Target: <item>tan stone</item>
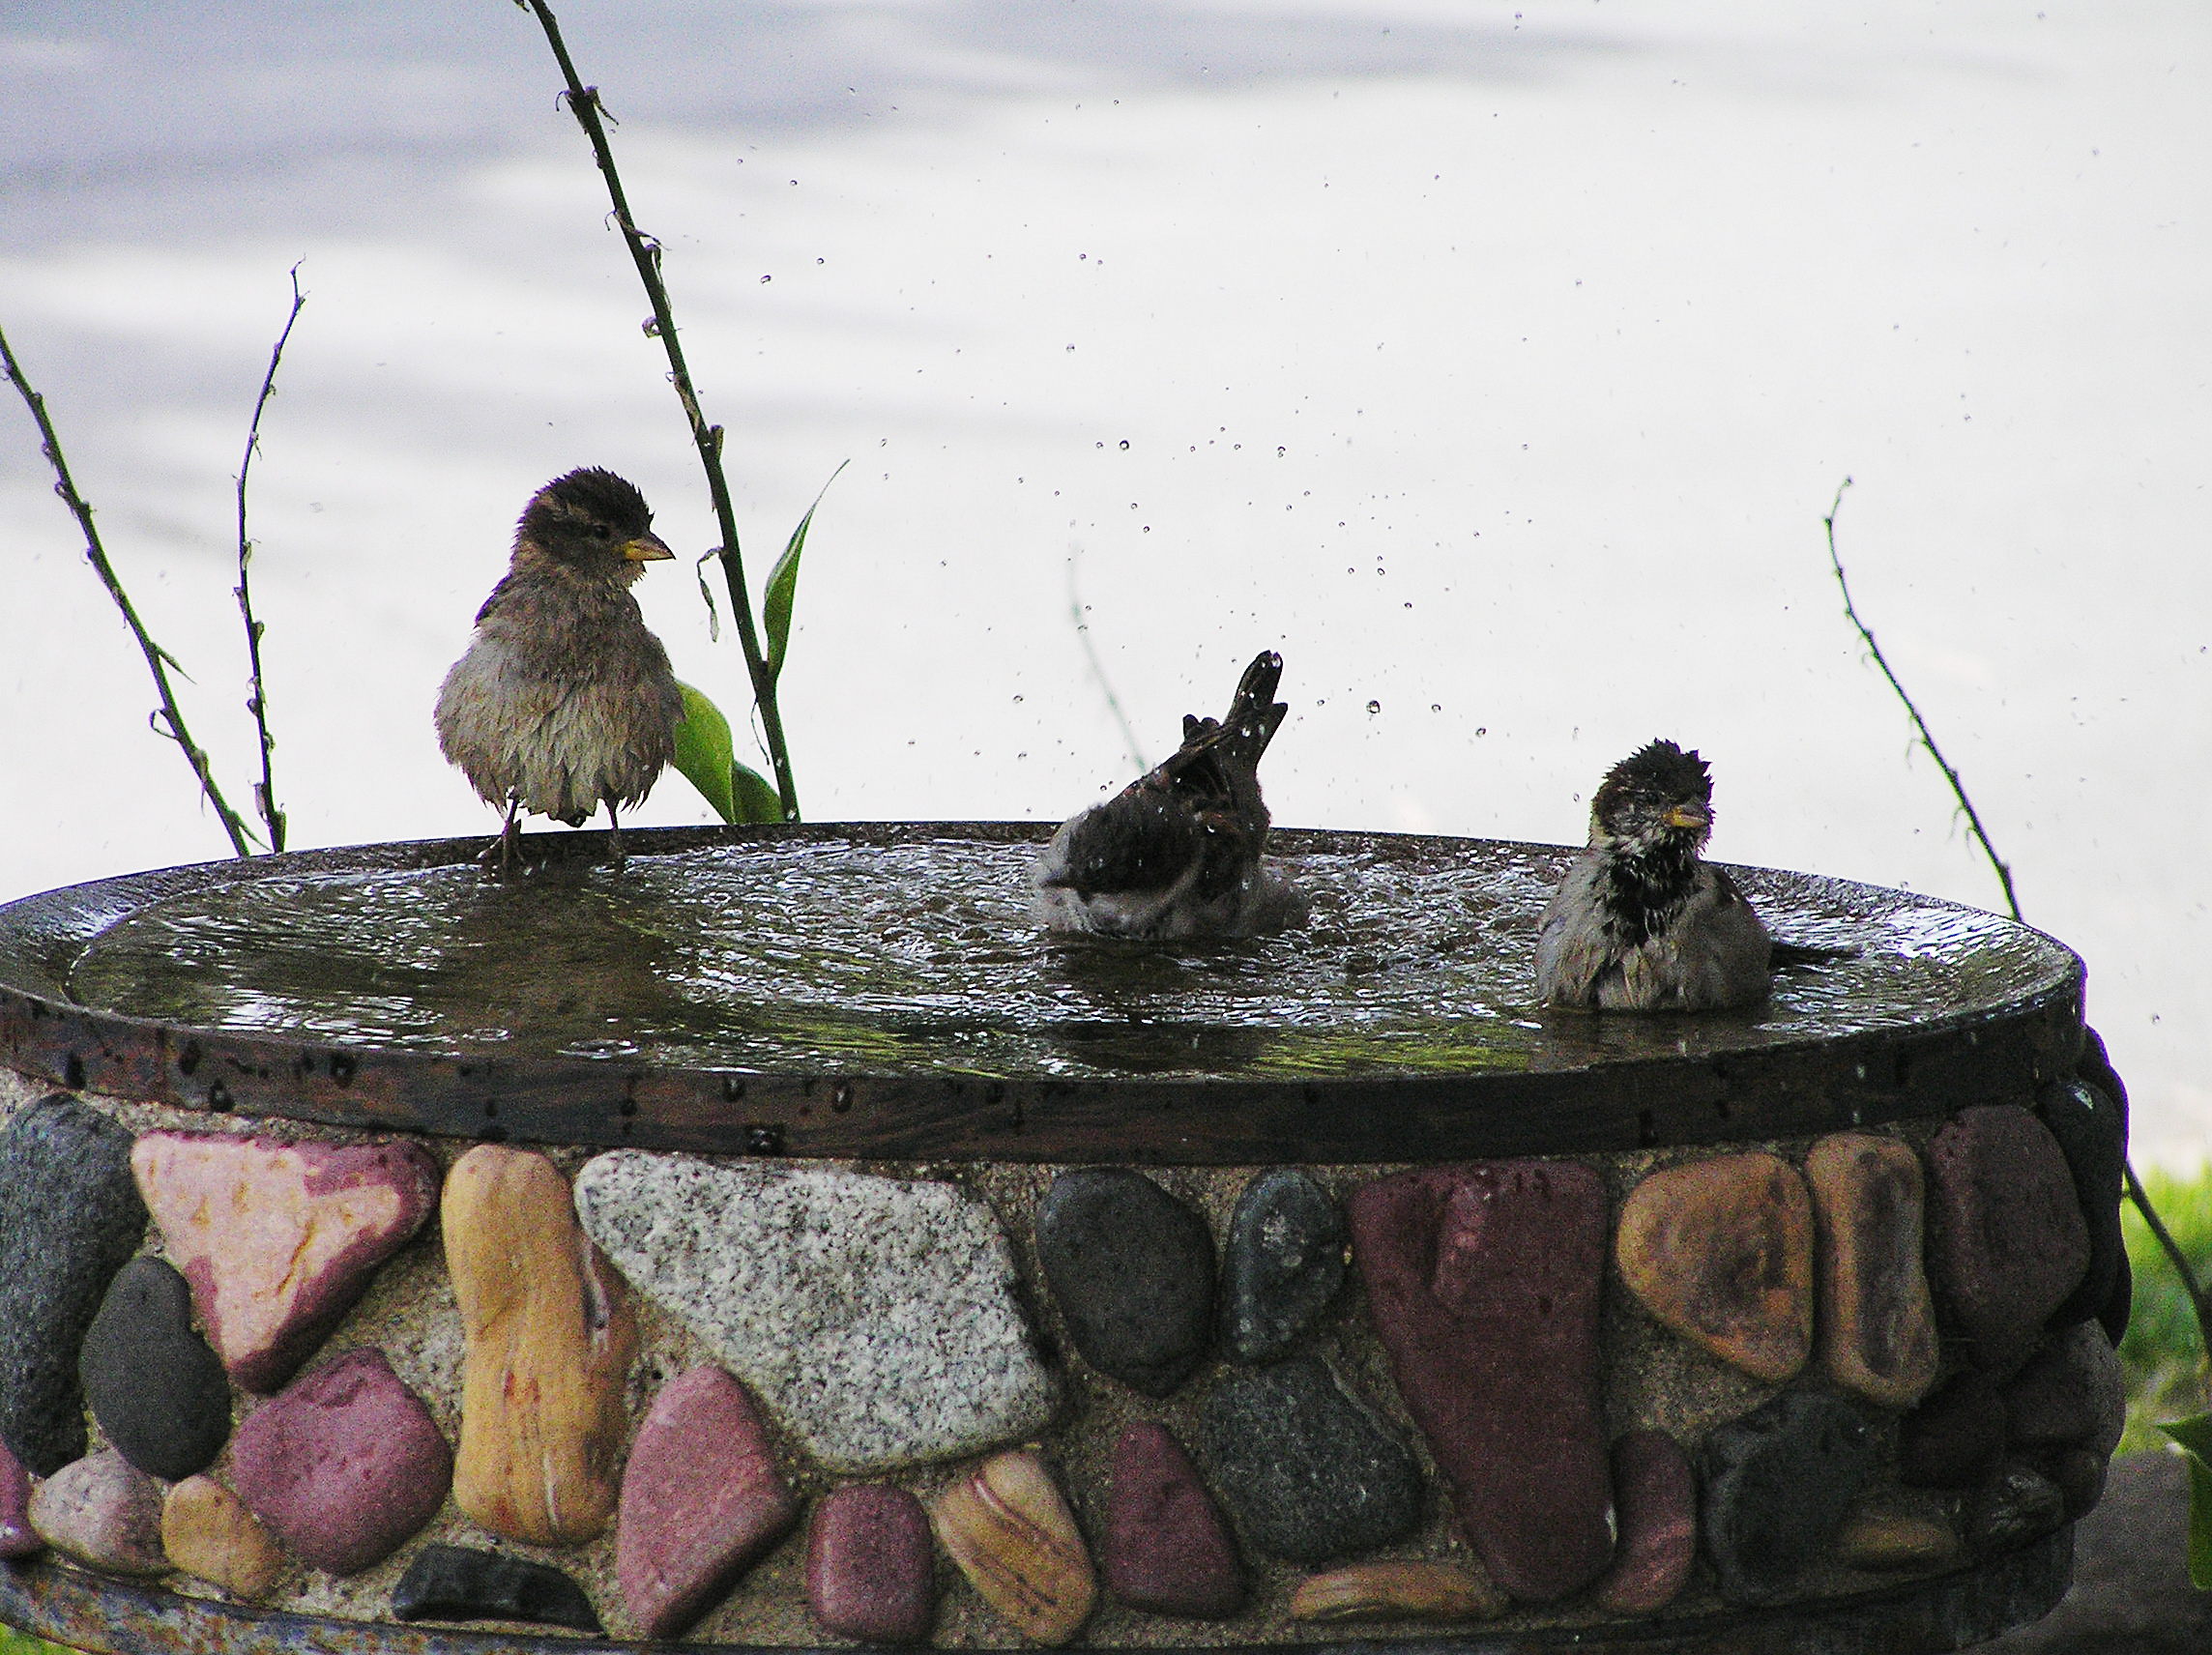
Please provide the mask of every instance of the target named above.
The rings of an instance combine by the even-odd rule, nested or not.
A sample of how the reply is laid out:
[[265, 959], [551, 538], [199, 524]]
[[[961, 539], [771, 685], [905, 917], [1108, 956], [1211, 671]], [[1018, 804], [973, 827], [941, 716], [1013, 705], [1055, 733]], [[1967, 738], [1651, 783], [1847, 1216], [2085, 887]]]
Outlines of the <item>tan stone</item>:
[[1373, 1620], [1460, 1621], [1494, 1617], [1510, 1606], [1508, 1596], [1481, 1574], [1461, 1565], [1428, 1561], [1382, 1561], [1354, 1565], [1304, 1580], [1294, 1592], [1289, 1611], [1295, 1619], [1324, 1622]]
[[1813, 1214], [1804, 1180], [1790, 1165], [1771, 1153], [1756, 1152], [1712, 1157], [1651, 1174], [1634, 1189], [1623, 1205], [1615, 1251], [1625, 1283], [1652, 1317], [1706, 1350], [1762, 1380], [1779, 1383], [1795, 1376], [1810, 1355], [1813, 1333]]
[[1029, 1638], [1046, 1645], [1063, 1644], [1074, 1637], [1096, 1601], [1096, 1582], [1091, 1561], [1069, 1508], [1040, 1456], [1031, 1449], [998, 1453], [969, 1476], [944, 1489], [930, 1504], [930, 1519], [939, 1541], [977, 1592]]
[[1874, 1503], [1850, 1515], [1835, 1543], [1839, 1559], [1848, 1566], [1871, 1572], [1936, 1568], [1952, 1560], [1962, 1549], [1958, 1535], [1931, 1503], [1889, 1500]]
[[576, 1223], [568, 1181], [544, 1155], [488, 1144], [462, 1155], [448, 1175], [442, 1200], [443, 1242], [466, 1338], [460, 1439], [453, 1481], [453, 1496], [463, 1514], [496, 1533], [537, 1545], [578, 1545], [601, 1533], [615, 1510], [626, 1423], [623, 1385], [638, 1340], [622, 1281]]
[[285, 1562], [278, 1545], [233, 1492], [210, 1476], [196, 1475], [174, 1485], [167, 1494], [160, 1519], [161, 1545], [174, 1568], [217, 1586], [234, 1598], [249, 1602], [267, 1597], [284, 1574]]
[[1937, 1375], [1939, 1352], [1932, 1296], [1923, 1264], [1924, 1181], [1918, 1155], [1906, 1144], [1869, 1134], [1842, 1133], [1823, 1139], [1811, 1150], [1806, 1169], [1815, 1206], [1818, 1241], [1820, 1360], [1833, 1383], [1886, 1408], [1909, 1408], [1926, 1393]]

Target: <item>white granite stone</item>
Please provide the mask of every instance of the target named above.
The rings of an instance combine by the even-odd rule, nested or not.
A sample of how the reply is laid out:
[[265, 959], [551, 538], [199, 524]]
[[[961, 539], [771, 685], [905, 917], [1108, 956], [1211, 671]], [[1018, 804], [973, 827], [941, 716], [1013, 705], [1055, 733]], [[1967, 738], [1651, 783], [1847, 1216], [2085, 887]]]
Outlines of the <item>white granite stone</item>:
[[855, 1475], [969, 1455], [1037, 1433], [1057, 1408], [1057, 1385], [1039, 1361], [1014, 1292], [1015, 1270], [1009, 1245], [991, 1208], [952, 1184], [867, 1176], [834, 1169], [720, 1166], [684, 1156], [618, 1149], [587, 1162], [574, 1181], [574, 1200], [585, 1230], [639, 1292], [686, 1321], [828, 1470]]

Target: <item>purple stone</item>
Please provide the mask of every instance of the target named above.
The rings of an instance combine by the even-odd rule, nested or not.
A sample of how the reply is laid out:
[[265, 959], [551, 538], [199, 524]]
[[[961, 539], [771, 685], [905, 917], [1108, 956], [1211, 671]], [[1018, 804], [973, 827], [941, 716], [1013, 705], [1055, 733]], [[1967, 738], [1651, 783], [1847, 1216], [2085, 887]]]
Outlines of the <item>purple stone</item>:
[[809, 1530], [805, 1576], [808, 1604], [818, 1623], [830, 1634], [874, 1644], [911, 1644], [927, 1640], [934, 1616], [932, 1536], [926, 1512], [915, 1495], [889, 1484], [839, 1487], [816, 1505]]
[[300, 1377], [247, 1418], [232, 1438], [232, 1469], [236, 1492], [250, 1511], [286, 1548], [313, 1566], [337, 1576], [357, 1573], [382, 1560], [429, 1522], [446, 1498], [451, 1482], [452, 1455], [424, 1404], [395, 1376], [381, 1350], [364, 1348], [348, 1351]]
[[1524, 1160], [1492, 1162], [1402, 1175], [1365, 1185], [1350, 1198], [1354, 1258], [1405, 1403], [1453, 1487], [1461, 1524], [1497, 1582], [1518, 1599], [1542, 1601], [1576, 1591], [1605, 1571], [1613, 1553], [1612, 1494], [1600, 1379], [1597, 1317], [1609, 1213], [1598, 1174], [1577, 1163]]
[[1926, 1155], [1931, 1184], [1931, 1263], [1938, 1296], [1968, 1340], [1974, 1366], [1999, 1375], [2017, 1368], [2042, 1340], [2044, 1323], [2073, 1293], [2089, 1264], [2089, 1238], [2068, 1163], [2049, 1129], [2025, 1109], [2011, 1104], [1965, 1109], [1934, 1137]]
[[1623, 1437], [1614, 1445], [1612, 1456], [1619, 1534], [1615, 1560], [1593, 1592], [1598, 1606], [1616, 1615], [1651, 1615], [1673, 1601], [1687, 1581], [1696, 1554], [1697, 1493], [1695, 1476], [1687, 1456], [1672, 1437], [1661, 1431], [1641, 1431]]
[[1163, 1426], [1142, 1421], [1126, 1428], [1114, 1450], [1103, 1559], [1106, 1583], [1114, 1596], [1131, 1607], [1158, 1614], [1191, 1618], [1221, 1618], [1237, 1613], [1246, 1595], [1246, 1577], [1224, 1517], [1179, 1440]]
[[12, 1558], [29, 1555], [43, 1549], [44, 1543], [30, 1524], [28, 1511], [31, 1489], [29, 1473], [4, 1445], [0, 1445], [0, 1557]]
[[703, 1365], [672, 1380], [657, 1394], [636, 1435], [621, 1488], [616, 1547], [616, 1578], [631, 1614], [651, 1639], [672, 1638], [696, 1619], [794, 1524], [800, 1506], [777, 1467], [765, 1429], [744, 1387], [720, 1368]]

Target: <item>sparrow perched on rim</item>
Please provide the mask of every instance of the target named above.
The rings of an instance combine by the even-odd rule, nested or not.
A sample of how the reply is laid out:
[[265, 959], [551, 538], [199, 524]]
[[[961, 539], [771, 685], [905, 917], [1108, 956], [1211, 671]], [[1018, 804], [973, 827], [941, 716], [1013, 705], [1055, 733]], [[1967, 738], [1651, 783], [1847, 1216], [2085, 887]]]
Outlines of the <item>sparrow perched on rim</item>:
[[675, 555], [651, 530], [652, 511], [633, 484], [604, 469], [583, 467], [550, 481], [533, 496], [518, 521], [509, 568], [480, 608], [472, 644], [444, 679], [434, 713], [441, 748], [487, 802], [507, 813], [497, 850], [503, 874], [512, 862], [523, 810], [579, 827], [604, 803], [618, 860], [623, 854], [618, 810], [641, 802], [671, 757], [684, 703], [664, 647], [647, 627], [629, 588], [649, 563]]
[[1039, 854], [1033, 876], [1033, 915], [1049, 931], [1152, 940], [1227, 939], [1277, 931], [1304, 921], [1308, 903], [1286, 881], [1261, 866], [1269, 819], [1257, 779], [1257, 766], [1289, 709], [1273, 699], [1283, 667], [1279, 654], [1267, 651], [1248, 666], [1223, 720], [1185, 715], [1182, 744], [1174, 755], [1113, 798], [1067, 820]]
[[1593, 798], [1588, 847], [1569, 870], [1542, 917], [1535, 957], [1538, 999], [1556, 1005], [1644, 1011], [1718, 1009], [1754, 1003], [1769, 992], [1770, 939], [1762, 922], [1725, 873], [1699, 860], [1712, 827], [1711, 783], [1705, 761], [1671, 741], [1658, 739], [1611, 768]]

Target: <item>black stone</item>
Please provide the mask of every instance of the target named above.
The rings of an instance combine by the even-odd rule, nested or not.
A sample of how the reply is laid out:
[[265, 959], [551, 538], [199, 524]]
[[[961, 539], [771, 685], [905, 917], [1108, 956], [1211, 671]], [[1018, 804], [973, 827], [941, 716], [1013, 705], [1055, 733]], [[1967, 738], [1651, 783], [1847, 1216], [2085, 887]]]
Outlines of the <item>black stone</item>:
[[[2084, 1027], [2083, 1048], [2077, 1061], [2077, 1076], [2117, 1104], [2123, 1171], [2129, 1130], [2130, 1101], [2125, 1083], [2112, 1066], [2101, 1036], [2093, 1028]], [[2113, 1347], [2117, 1349], [2128, 1326], [2132, 1306], [2132, 1269], [2124, 1247], [2118, 1256], [2111, 1289], [2095, 1313]]]
[[1961, 1490], [1979, 1483], [1993, 1472], [2007, 1447], [2007, 1424], [2004, 1401], [1993, 1381], [1976, 1372], [1961, 1374], [1925, 1399], [1900, 1421], [1898, 1436], [1899, 1479], [1909, 1486]]
[[2038, 1112], [2059, 1145], [2070, 1169], [2090, 1242], [2089, 1263], [2082, 1281], [2049, 1320], [2048, 1326], [2062, 1329], [2101, 1315], [2111, 1296], [2126, 1256], [2120, 1219], [2126, 1142], [2126, 1120], [2118, 1100], [2087, 1082], [2077, 1080], [2048, 1086], [2038, 1097]]
[[1208, 1226], [1200, 1214], [1143, 1176], [1129, 1169], [1091, 1168], [1062, 1174], [1036, 1208], [1036, 1237], [1042, 1268], [1078, 1350], [1091, 1366], [1152, 1398], [1168, 1397], [1197, 1369], [1207, 1353], [1212, 1322], [1213, 1247]]
[[1216, 1483], [1251, 1549], [1295, 1562], [1313, 1563], [1367, 1553], [1407, 1535], [1421, 1522], [1425, 1495], [1415, 1458], [1363, 1406], [1346, 1392], [1321, 1359], [1304, 1355], [1254, 1373], [1225, 1376], [1206, 1399], [1200, 1434]]
[[84, 1340], [79, 1362], [80, 1382], [94, 1415], [110, 1443], [136, 1468], [173, 1482], [204, 1470], [218, 1455], [231, 1430], [230, 1391], [223, 1365], [192, 1326], [190, 1290], [183, 1277], [163, 1260], [140, 1255], [117, 1273]]
[[78, 1370], [79, 1349], [113, 1276], [138, 1249], [148, 1219], [131, 1174], [131, 1133], [64, 1093], [52, 1094], [19, 1111], [0, 1137], [0, 1439], [28, 1471], [45, 1477], [87, 1453]]
[[2117, 1349], [2127, 1330], [2132, 1314], [2132, 1265], [2124, 1250], [2119, 1258], [2112, 1290], [2096, 1317], [2110, 1342]]
[[1716, 1571], [1721, 1598], [1736, 1607], [1765, 1604], [1787, 1597], [1805, 1574], [1827, 1555], [1854, 1499], [1874, 1468], [1877, 1449], [1868, 1422], [1852, 1406], [1830, 1394], [1788, 1391], [1742, 1417], [1711, 1431], [1700, 1445], [1701, 1536]]
[[1288, 1167], [1256, 1175], [1242, 1190], [1231, 1222], [1224, 1269], [1224, 1333], [1232, 1355], [1240, 1362], [1261, 1363], [1282, 1355], [1314, 1323], [1338, 1291], [1345, 1274], [1346, 1225], [1336, 1205], [1314, 1179], [1302, 1170]]
[[1964, 1526], [1966, 1544], [1979, 1553], [2009, 1550], [2055, 1529], [2065, 1519], [2065, 1497], [2058, 1486], [2034, 1467], [2020, 1462], [2008, 1462], [1966, 1504]]
[[552, 1566], [478, 1549], [432, 1543], [420, 1552], [393, 1588], [392, 1617], [404, 1622], [427, 1619], [457, 1621], [494, 1619], [561, 1626], [596, 1636], [604, 1630], [587, 1595], [568, 1575]]

